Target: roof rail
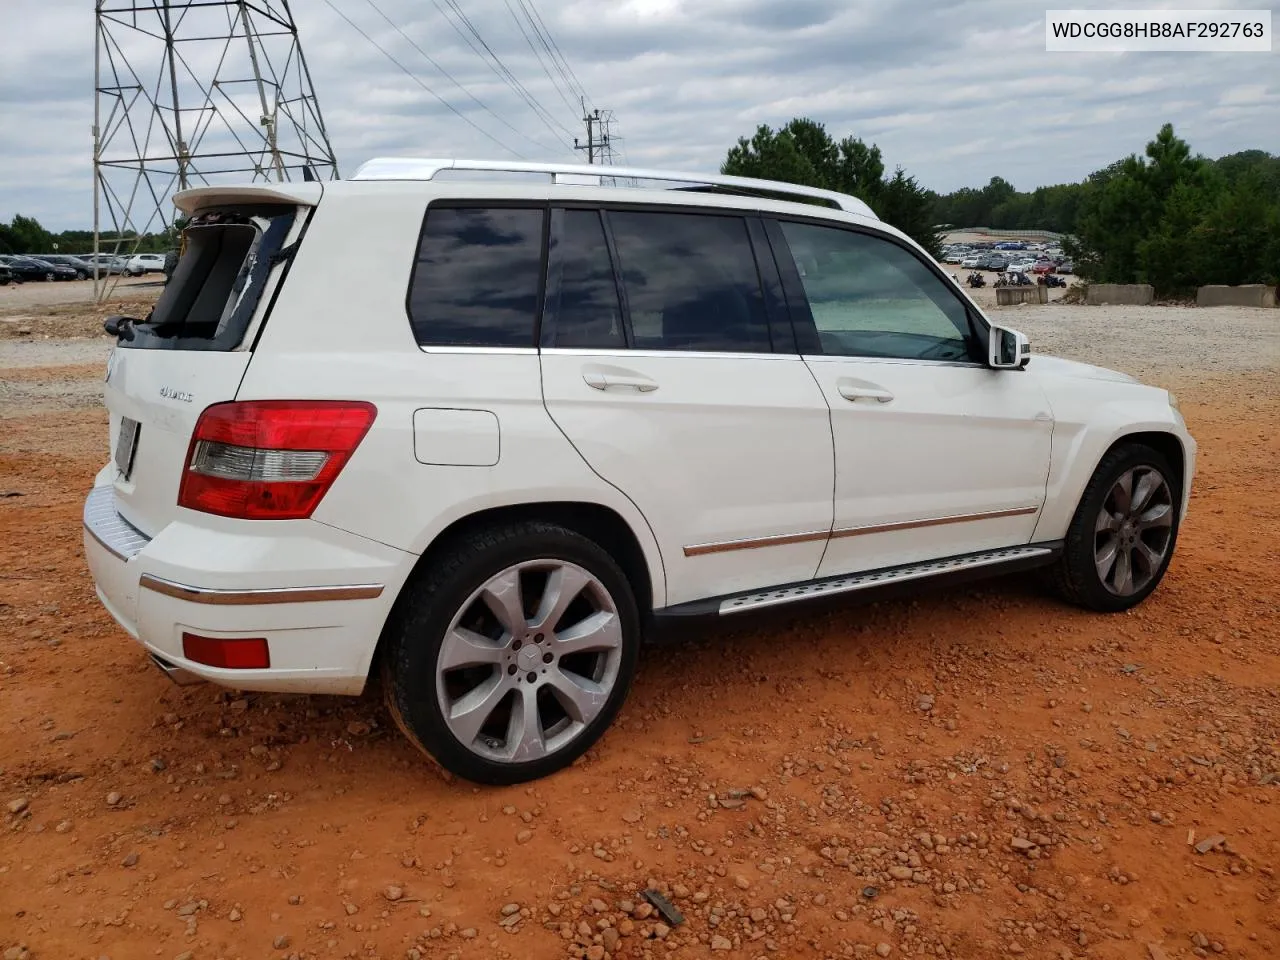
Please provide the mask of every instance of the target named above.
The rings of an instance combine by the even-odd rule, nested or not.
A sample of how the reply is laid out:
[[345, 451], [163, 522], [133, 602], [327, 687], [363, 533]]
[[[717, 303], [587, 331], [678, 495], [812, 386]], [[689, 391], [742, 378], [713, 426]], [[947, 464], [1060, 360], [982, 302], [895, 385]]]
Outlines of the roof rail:
[[431, 180], [444, 171], [541, 174], [558, 184], [604, 185], [603, 180], [648, 180], [719, 188], [723, 192], [770, 196], [780, 199], [799, 197], [823, 201], [827, 206], [877, 220], [875, 214], [865, 202], [853, 196], [829, 190], [762, 179], [629, 167], [574, 164], [414, 158], [374, 158], [362, 165], [350, 179], [359, 180]]

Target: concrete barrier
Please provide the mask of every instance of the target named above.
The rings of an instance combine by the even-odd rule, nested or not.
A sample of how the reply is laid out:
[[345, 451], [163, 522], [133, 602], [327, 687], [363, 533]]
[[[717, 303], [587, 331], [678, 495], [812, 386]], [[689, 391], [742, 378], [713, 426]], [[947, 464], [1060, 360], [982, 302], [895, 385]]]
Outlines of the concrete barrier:
[[1134, 305], [1150, 305], [1154, 298], [1154, 288], [1148, 284], [1088, 284], [1085, 301], [1089, 305], [1111, 304]]
[[1048, 302], [1048, 287], [1037, 284], [1032, 286], [1001, 287], [996, 288], [997, 306], [1008, 306], [1026, 303], [1037, 304], [1044, 304]]
[[1197, 295], [1197, 306], [1205, 307], [1216, 306], [1239, 306], [1273, 308], [1277, 307], [1277, 293], [1276, 288], [1261, 284], [1235, 286], [1223, 285], [1208, 285], [1199, 287]]

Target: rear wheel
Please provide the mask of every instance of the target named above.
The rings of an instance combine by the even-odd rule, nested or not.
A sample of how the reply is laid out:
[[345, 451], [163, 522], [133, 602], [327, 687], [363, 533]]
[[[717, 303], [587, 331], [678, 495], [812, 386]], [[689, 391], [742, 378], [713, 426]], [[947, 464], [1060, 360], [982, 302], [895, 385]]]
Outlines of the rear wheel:
[[1159, 584], [1171, 560], [1177, 536], [1181, 495], [1175, 472], [1161, 452], [1137, 443], [1117, 446], [1103, 458], [1086, 489], [1068, 532], [1063, 556], [1049, 572], [1051, 585], [1068, 601], [1095, 611], [1114, 612], [1129, 609], [1144, 600]]
[[51, 282], [55, 281], [56, 277], [55, 273], [51, 272], [46, 272], [44, 275], [44, 280], [47, 282]]
[[385, 696], [390, 710], [407, 737], [452, 773], [480, 783], [509, 784], [539, 778], [569, 765], [596, 741], [616, 716], [634, 676], [640, 636], [639, 616], [631, 587], [621, 569], [599, 545], [567, 529], [539, 521], [485, 529], [447, 548], [407, 590], [388, 625], [382, 664]]

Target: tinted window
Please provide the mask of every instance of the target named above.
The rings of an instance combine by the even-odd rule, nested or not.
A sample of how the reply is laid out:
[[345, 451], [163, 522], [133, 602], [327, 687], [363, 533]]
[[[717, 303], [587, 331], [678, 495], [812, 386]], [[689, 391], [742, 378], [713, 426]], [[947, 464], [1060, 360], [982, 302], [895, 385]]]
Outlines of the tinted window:
[[636, 348], [703, 351], [767, 352], [771, 350], [767, 317], [758, 274], [745, 222], [742, 218], [676, 213], [614, 212], [608, 214], [619, 260]]
[[836, 228], [785, 222], [781, 225], [806, 294], [823, 353], [837, 355], [947, 360], [970, 359], [970, 330], [964, 305], [934, 272], [911, 252], [883, 238]]
[[552, 257], [553, 269], [557, 275], [550, 280], [548, 316], [554, 325], [556, 346], [570, 348], [620, 348], [625, 346], [625, 336], [614, 273], [599, 211], [569, 210], [563, 212], [557, 244]]
[[544, 210], [524, 208], [454, 208], [430, 207], [422, 234], [409, 297], [409, 311], [414, 334], [420, 345], [456, 345], [502, 347], [533, 347], [542, 264]]

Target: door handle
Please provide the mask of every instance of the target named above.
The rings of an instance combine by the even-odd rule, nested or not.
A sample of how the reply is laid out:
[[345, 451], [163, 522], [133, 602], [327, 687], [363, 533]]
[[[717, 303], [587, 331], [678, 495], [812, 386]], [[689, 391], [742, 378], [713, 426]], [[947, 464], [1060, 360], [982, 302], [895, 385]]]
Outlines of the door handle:
[[889, 391], [877, 388], [858, 386], [851, 384], [840, 384], [838, 388], [841, 396], [847, 400], [854, 402], [861, 400], [874, 400], [880, 403], [888, 403], [894, 399], [893, 394]]
[[616, 388], [629, 388], [642, 393], [652, 392], [658, 389], [658, 384], [649, 378], [639, 375], [606, 374], [598, 371], [587, 371], [583, 373], [583, 381], [589, 386], [598, 390], [604, 391]]

